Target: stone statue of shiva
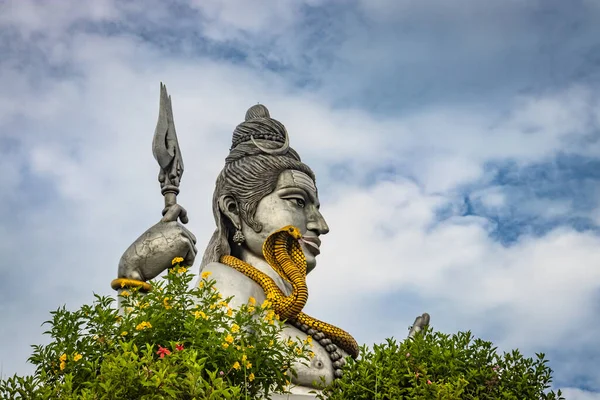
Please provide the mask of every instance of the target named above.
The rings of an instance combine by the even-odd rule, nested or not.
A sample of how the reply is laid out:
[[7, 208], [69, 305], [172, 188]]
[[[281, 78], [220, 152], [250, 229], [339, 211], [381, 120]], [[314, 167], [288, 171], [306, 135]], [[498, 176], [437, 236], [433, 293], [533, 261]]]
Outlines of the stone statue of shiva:
[[[201, 259], [200, 271], [210, 271], [218, 289], [224, 297], [234, 296], [230, 305], [237, 308], [253, 297], [260, 303], [266, 299], [265, 291], [257, 282], [244, 273], [233, 268], [229, 259], [253, 266], [272, 279], [286, 297], [292, 292], [292, 286], [264, 259], [263, 244], [270, 234], [288, 225], [297, 226], [302, 236], [300, 246], [306, 260], [306, 274], [316, 268], [321, 242], [320, 237], [329, 232], [329, 226], [321, 213], [314, 172], [301, 159], [297, 152], [290, 147], [288, 134], [284, 125], [271, 117], [267, 108], [262, 105], [255, 105], [248, 110], [244, 121], [235, 128], [229, 154], [217, 179], [212, 204], [216, 228]], [[119, 277], [145, 281], [153, 278], [169, 267], [172, 258], [184, 255], [184, 264], [191, 266], [196, 257], [195, 237], [177, 221], [187, 219], [185, 210], [176, 203], [165, 209], [163, 219], [140, 237], [122, 256], [119, 267]], [[354, 349], [336, 345], [326, 329], [316, 329], [293, 319], [285, 324], [285, 337], [306, 339], [309, 334], [314, 339], [313, 356], [308, 365], [296, 364], [297, 377], [293, 378], [291, 392], [302, 398], [316, 388], [312, 385], [323, 380], [328, 384], [341, 375], [346, 355], [356, 356]], [[415, 324], [417, 330], [428, 323], [428, 319]]]
[[[313, 171], [301, 161], [300, 156], [289, 145], [289, 138], [285, 128], [280, 122], [271, 118], [266, 106], [256, 105], [248, 110], [245, 121], [237, 126], [233, 134], [232, 146], [224, 167], [217, 179], [213, 200], [213, 212], [217, 227], [206, 249], [201, 265], [202, 271], [211, 271], [219, 289], [225, 297], [234, 295], [233, 305], [240, 306], [252, 295], [259, 303], [265, 299], [265, 292], [256, 282], [243, 274], [220, 262], [223, 255], [229, 254], [255, 267], [273, 279], [282, 291], [288, 296], [293, 288], [264, 259], [262, 248], [266, 238], [274, 231], [288, 225], [297, 226], [302, 234], [301, 246], [306, 259], [307, 274], [316, 267], [321, 242], [320, 236], [330, 232], [327, 223], [319, 210], [320, 205]], [[313, 350], [315, 356], [308, 366], [299, 364], [295, 366], [298, 376], [293, 383], [298, 386], [291, 391], [296, 393], [312, 389], [313, 382], [319, 382], [322, 376], [327, 384], [334, 380], [336, 369], [330, 355], [323, 345], [316, 341]], [[306, 340], [307, 333], [299, 327], [287, 325], [284, 334]], [[347, 353], [339, 348], [338, 367]]]

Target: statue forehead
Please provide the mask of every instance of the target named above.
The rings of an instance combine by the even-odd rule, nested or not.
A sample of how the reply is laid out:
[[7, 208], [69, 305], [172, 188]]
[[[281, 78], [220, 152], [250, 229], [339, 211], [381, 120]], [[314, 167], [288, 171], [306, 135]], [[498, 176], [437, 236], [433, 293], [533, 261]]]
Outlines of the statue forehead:
[[278, 181], [278, 187], [299, 187], [307, 191], [313, 193], [316, 197], [317, 189], [314, 182], [310, 176], [303, 172], [295, 170], [284, 170], [280, 175]]

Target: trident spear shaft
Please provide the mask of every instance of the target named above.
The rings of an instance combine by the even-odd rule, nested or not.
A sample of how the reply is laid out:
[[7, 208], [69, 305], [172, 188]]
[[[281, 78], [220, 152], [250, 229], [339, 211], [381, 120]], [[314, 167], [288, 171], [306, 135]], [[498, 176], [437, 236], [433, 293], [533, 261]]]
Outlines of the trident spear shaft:
[[[160, 94], [159, 115], [153, 139], [152, 150], [155, 158], [159, 164], [160, 170], [158, 177], [161, 187], [161, 192], [164, 197], [163, 222], [169, 222], [176, 221], [178, 217], [184, 224], [188, 222], [187, 213], [183, 207], [177, 205], [177, 196], [179, 192], [179, 186], [184, 168], [183, 162], [176, 134], [170, 97], [167, 92], [165, 85], [161, 81], [160, 88]], [[130, 287], [138, 287], [143, 292], [151, 291], [151, 285], [147, 283], [144, 277], [150, 271], [151, 278], [157, 275], [163, 268], [161, 261], [151, 262], [148, 257], [140, 256], [139, 242], [144, 240], [145, 236], [155, 234], [152, 227], [132, 244], [126, 251], [119, 262], [119, 277], [111, 282], [111, 288], [120, 291]], [[149, 268], [145, 275], [138, 267], [140, 257], [144, 257], [144, 265]], [[195, 237], [186, 229], [192, 250], [195, 255]]]
[[[161, 81], [160, 88], [160, 94], [159, 115], [153, 139], [152, 148], [153, 154], [160, 167], [160, 171], [158, 177], [161, 187], [161, 192], [164, 197], [164, 202], [165, 206], [162, 212], [163, 217], [169, 209], [177, 204], [177, 196], [179, 193], [179, 185], [184, 169], [183, 161], [177, 138], [174, 122], [171, 99], [167, 92], [166, 86]], [[182, 223], [187, 223], [188, 219], [184, 210], [179, 216]]]

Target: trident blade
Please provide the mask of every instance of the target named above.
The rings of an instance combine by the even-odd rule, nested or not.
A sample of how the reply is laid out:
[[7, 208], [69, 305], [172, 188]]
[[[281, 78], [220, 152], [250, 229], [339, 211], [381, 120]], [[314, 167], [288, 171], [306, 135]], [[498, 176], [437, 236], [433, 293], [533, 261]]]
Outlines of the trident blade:
[[153, 139], [152, 152], [160, 167], [159, 178], [163, 195], [170, 192], [176, 195], [180, 191], [178, 189], [184, 168], [183, 162], [176, 134], [172, 109], [171, 98], [167, 92], [166, 86], [161, 81], [160, 88], [160, 94], [159, 115]]

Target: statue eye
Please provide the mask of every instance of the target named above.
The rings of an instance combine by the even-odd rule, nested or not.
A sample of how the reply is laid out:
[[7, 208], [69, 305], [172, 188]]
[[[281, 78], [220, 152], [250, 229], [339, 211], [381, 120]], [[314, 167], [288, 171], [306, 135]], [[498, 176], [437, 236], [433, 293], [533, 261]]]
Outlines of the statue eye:
[[298, 198], [299, 199], [295, 199], [296, 203], [299, 207], [304, 208], [306, 204], [305, 200]]

